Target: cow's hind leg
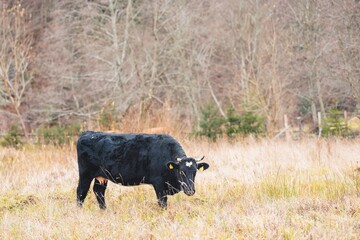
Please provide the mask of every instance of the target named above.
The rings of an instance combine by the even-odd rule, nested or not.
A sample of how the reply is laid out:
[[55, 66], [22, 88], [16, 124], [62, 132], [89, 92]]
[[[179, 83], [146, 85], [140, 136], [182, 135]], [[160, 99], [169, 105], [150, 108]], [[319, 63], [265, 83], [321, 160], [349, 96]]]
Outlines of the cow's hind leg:
[[80, 177], [77, 189], [77, 205], [81, 207], [83, 205], [84, 199], [85, 199], [91, 184], [92, 178], [87, 176], [85, 177], [80, 176]]
[[97, 179], [95, 179], [95, 184], [94, 182], [93, 190], [97, 199], [97, 200], [99, 204], [100, 209], [104, 209], [106, 208], [105, 197], [105, 192], [107, 185], [107, 180], [101, 180], [101, 182]]

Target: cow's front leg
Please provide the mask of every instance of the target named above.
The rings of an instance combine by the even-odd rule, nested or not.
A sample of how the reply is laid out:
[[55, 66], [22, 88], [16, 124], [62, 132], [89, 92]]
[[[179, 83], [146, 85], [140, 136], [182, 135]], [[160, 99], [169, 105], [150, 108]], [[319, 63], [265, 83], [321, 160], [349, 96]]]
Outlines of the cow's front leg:
[[158, 201], [158, 205], [162, 208], [167, 208], [167, 195], [157, 195]]
[[158, 181], [154, 183], [153, 184], [156, 194], [158, 201], [159, 206], [162, 208], [166, 208], [167, 206], [167, 194], [165, 193], [164, 184], [163, 185], [162, 181]]

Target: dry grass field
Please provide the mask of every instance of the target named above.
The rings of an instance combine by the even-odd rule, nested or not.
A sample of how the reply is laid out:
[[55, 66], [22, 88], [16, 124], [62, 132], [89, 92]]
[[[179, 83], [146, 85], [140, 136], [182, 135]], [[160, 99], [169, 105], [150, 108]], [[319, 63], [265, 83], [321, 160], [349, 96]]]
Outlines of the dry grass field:
[[293, 142], [248, 139], [235, 142], [221, 141], [214, 143], [189, 139], [180, 139], [182, 144], [188, 155], [197, 156], [205, 155], [210, 167], [207, 171], [198, 173], [196, 181], [197, 193], [189, 198], [182, 193], [169, 197], [167, 210], [162, 210], [158, 207], [155, 194], [151, 186], [125, 187], [110, 183], [106, 192], [108, 208], [104, 211], [99, 209], [94, 194], [90, 191], [82, 209], [77, 208], [75, 201], [75, 194], [78, 178], [75, 147], [27, 146], [21, 150], [1, 148], [0, 153], [0, 239], [360, 239], [360, 140], [323, 140], [311, 139]]

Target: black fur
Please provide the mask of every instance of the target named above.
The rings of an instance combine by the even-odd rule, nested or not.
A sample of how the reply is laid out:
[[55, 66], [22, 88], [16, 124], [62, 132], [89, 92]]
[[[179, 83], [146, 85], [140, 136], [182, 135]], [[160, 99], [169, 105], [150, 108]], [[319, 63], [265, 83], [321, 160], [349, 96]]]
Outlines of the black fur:
[[[188, 195], [193, 195], [195, 192], [194, 182], [197, 169], [206, 169], [210, 166], [205, 163], [198, 163], [192, 158], [188, 158], [180, 144], [175, 139], [168, 135], [156, 134], [122, 134], [95, 132], [83, 132], [77, 141], [77, 148], [79, 171], [79, 183], [77, 189], [77, 201], [79, 206], [82, 206], [90, 186], [91, 181], [96, 177], [103, 177], [115, 183], [119, 183], [126, 186], [132, 186], [142, 184], [150, 184], [154, 187], [158, 200], [159, 205], [162, 207], [167, 207], [167, 195], [172, 195], [177, 193], [182, 190]], [[101, 209], [106, 208], [105, 199], [105, 192], [107, 183], [101, 184], [96, 178], [93, 189]], [[178, 157], [183, 160], [177, 161]]]

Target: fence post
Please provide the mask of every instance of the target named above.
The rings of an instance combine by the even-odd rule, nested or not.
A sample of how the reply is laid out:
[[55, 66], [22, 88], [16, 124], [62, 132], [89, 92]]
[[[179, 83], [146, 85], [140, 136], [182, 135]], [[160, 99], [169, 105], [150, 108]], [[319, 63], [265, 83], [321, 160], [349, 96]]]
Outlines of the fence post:
[[299, 115], [296, 119], [297, 120], [297, 124], [299, 135], [300, 140], [302, 137], [302, 120], [300, 116]]
[[290, 138], [289, 127], [288, 121], [288, 118], [286, 114], [284, 114], [284, 125], [286, 126], [284, 126], [286, 130], [285, 133], [286, 140], [287, 142]]
[[322, 133], [322, 129], [321, 124], [322, 126], [321, 112], [318, 112], [318, 128], [319, 132], [318, 133], [318, 137], [320, 138]]

